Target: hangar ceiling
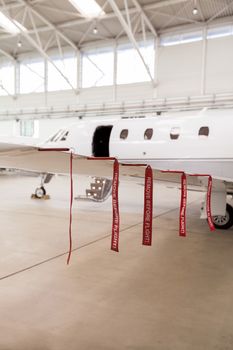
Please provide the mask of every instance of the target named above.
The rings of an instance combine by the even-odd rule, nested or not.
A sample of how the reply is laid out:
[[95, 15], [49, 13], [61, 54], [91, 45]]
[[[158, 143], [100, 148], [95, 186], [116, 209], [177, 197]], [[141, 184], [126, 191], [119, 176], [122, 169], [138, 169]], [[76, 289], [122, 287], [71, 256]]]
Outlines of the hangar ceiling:
[[[217, 22], [232, 23], [233, 7], [233, 1], [227, 0], [126, 0], [96, 0], [105, 13], [93, 18], [88, 18], [82, 15], [72, 4], [70, 0], [1, 0], [0, 10], [9, 20], [18, 25], [18, 33], [9, 33], [7, 30], [0, 27], [0, 55], [15, 59], [20, 54], [36, 51], [46, 58], [48, 50], [55, 48], [61, 51], [64, 46], [70, 46], [77, 51], [86, 45], [115, 41], [122, 37], [127, 35], [132, 43], [136, 45], [137, 38], [149, 34], [155, 37], [166, 31], [173, 31], [181, 26], [189, 28], [201, 28]], [[27, 30], [22, 30], [21, 24]]]

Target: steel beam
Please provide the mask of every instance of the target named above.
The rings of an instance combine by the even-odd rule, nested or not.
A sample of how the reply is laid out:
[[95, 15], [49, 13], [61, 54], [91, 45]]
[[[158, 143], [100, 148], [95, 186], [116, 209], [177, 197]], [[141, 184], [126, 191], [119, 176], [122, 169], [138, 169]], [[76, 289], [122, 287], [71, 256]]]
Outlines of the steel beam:
[[[172, 5], [173, 5], [184, 2], [191, 1], [189, 0], [162, 0], [158, 2], [157, 3], [143, 6], [144, 9], [148, 9], [148, 11], [151, 7], [155, 7], [157, 8], [166, 7]], [[6, 4], [6, 9], [12, 9], [20, 7], [22, 7], [23, 4], [17, 1], [17, 2], [12, 3], [10, 4]], [[30, 5], [36, 5], [45, 1], [46, 0], [32, 0], [30, 3]], [[0, 12], [3, 8], [0, 7]], [[5, 6], [4, 7], [5, 9]]]
[[114, 0], [108, 0], [108, 1], [111, 6], [113, 10], [117, 16], [121, 24], [127, 35], [133, 46], [137, 52], [144, 66], [149, 77], [153, 84], [154, 84], [154, 80], [148, 67], [145, 61], [143, 56], [140, 51], [139, 47], [135, 38], [133, 34], [123, 16], [121, 12], [116, 4]]
[[76, 92], [77, 91], [70, 82], [69, 80], [63, 73], [54, 63], [53, 61], [38, 43], [27, 33], [27, 31], [22, 30], [22, 29], [17, 23], [13, 22], [13, 19], [7, 15], [6, 15], [9, 20], [19, 29], [21, 36], [26, 38], [29, 43], [48, 61], [52, 64], [57, 71], [63, 78], [74, 92]]
[[16, 61], [14, 57], [5, 51], [1, 49], [0, 48], [0, 53], [7, 57], [9, 59], [13, 61], [14, 63]]
[[[157, 3], [141, 6], [141, 7], [144, 12], [165, 7], [176, 4], [180, 3], [184, 3], [191, 0], [164, 0], [166, 1], [161, 1]], [[58, 24], [56, 28], [65, 28], [71, 26], [77, 25], [81, 25], [92, 21], [92, 19], [88, 18], [82, 18], [84, 19], [80, 19], [66, 22]], [[106, 20], [118, 17], [114, 14], [116, 13], [112, 12], [107, 14], [99, 16], [98, 20]], [[131, 14], [138, 13], [138, 9], [136, 7], [134, 8], [129, 9], [129, 14]], [[126, 10], [121, 10], [123, 11], [120, 11], [122, 15], [126, 15]]]
[[189, 3], [187, 2], [184, 4], [183, 5], [177, 12], [176, 10], [176, 13], [165, 23], [166, 24], [161, 27], [164, 28], [165, 28], [169, 26], [173, 21], [179, 17], [180, 12], [181, 12], [186, 9], [186, 8]]
[[219, 11], [209, 19], [208, 18], [207, 23], [210, 23], [212, 21], [225, 11], [231, 6], [233, 5], [233, 1], [231, 1]]
[[[182, 21], [187, 21], [185, 22], [192, 23], [197, 25], [201, 23], [202, 23], [202, 22], [189, 18], [187, 18], [180, 16], [177, 14], [176, 15], [163, 12], [156, 10], [151, 10], [153, 11], [153, 15], [152, 18], [157, 15], [170, 18], [173, 22], [174, 19], [178, 19]], [[167, 27], [167, 24], [166, 25]]]
[[[72, 47], [75, 51], [78, 50], [78, 49], [75, 43], [71, 40], [64, 34], [53, 24], [49, 21], [42, 15], [30, 5], [24, 0], [18, 0], [35, 15], [43, 22], [48, 26], [51, 31], [51, 28], [55, 32]], [[37, 32], [38, 34], [39, 29], [38, 27]]]
[[59, 38], [61, 38], [67, 42], [75, 51], [76, 52], [78, 52], [78, 49], [76, 45], [67, 37], [59, 30], [57, 30], [55, 26], [43, 16], [24, 0], [19, 0], [20, 3], [24, 5], [25, 11], [25, 12], [28, 11], [30, 19], [32, 23], [37, 40], [37, 42], [33, 39], [27, 31], [23, 31], [20, 26], [17, 25], [17, 23], [14, 23], [12, 18], [8, 15], [7, 16], [9, 20], [17, 26], [20, 31], [21, 35], [26, 38], [29, 43], [49, 62], [52, 64], [57, 71], [63, 78], [74, 92], [76, 92], [77, 91], [70, 82], [69, 80], [63, 73], [56, 65], [43, 48], [41, 43], [39, 34], [34, 21], [33, 14], [36, 16], [48, 26], [51, 31], [51, 28], [54, 32], [58, 42], [59, 42], [58, 48], [60, 49], [60, 43]]
[[[166, 1], [162, 1], [152, 4], [146, 5], [141, 7], [144, 12], [165, 7], [172, 5], [189, 1], [190, 0], [164, 0]], [[61, 23], [55, 26], [50, 23], [53, 27], [53, 29], [60, 30], [58, 29], [66, 28], [74, 26], [82, 25], [86, 23], [92, 22], [94, 20], [91, 18], [81, 18], [77, 19]], [[113, 12], [102, 15], [98, 17], [98, 21], [111, 19], [116, 18], [116, 14]], [[37, 32], [42, 32], [46, 31], [51, 30], [51, 27], [46, 26], [42, 26], [37, 28]], [[129, 13], [130, 15], [136, 13], [138, 13], [138, 9], [136, 7], [134, 8], [129, 9]], [[6, 39], [10, 37], [15, 36], [14, 34], [10, 35], [7, 35], [1, 36], [0, 40], [2, 39]], [[13, 8], [13, 5], [6, 5], [6, 9], [9, 8]], [[126, 15], [126, 11], [123, 10], [121, 11], [122, 15]], [[34, 31], [29, 31], [30, 35], [34, 33]], [[17, 6], [15, 5], [16, 7], [20, 7], [18, 3]], [[31, 8], [35, 10], [30, 4]], [[20, 5], [21, 6], [24, 4], [22, 3]], [[0, 6], [0, 10], [4, 8], [1, 8]], [[40, 13], [37, 11], [36, 9], [37, 13]]]
[[132, 0], [133, 3], [137, 10], [141, 13], [144, 20], [146, 24], [156, 39], [157, 37], [157, 33], [152, 23], [148, 17], [145, 13], [145, 12], [142, 7], [138, 2], [138, 0]]

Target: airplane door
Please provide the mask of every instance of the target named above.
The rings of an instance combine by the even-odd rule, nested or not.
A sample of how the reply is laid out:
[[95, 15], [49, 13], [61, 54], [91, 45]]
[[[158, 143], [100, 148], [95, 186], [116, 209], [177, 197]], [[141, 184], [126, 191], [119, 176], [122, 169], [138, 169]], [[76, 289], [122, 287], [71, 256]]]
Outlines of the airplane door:
[[109, 157], [109, 143], [111, 132], [113, 126], [111, 125], [107, 125], [109, 126], [98, 126], [95, 131], [93, 135], [92, 149], [92, 153], [94, 157]]

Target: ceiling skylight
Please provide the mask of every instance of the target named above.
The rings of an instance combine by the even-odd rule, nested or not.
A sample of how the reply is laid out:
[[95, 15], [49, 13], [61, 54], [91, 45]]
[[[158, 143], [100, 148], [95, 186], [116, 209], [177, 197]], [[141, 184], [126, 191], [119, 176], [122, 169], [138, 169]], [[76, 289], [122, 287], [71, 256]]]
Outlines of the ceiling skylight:
[[71, 3], [83, 16], [88, 17], [97, 17], [97, 16], [105, 14], [105, 13], [101, 8], [98, 3], [94, 0], [69, 0]]
[[26, 28], [20, 24], [20, 23], [13, 19], [12, 20], [12, 21], [6, 16], [1, 12], [0, 13], [0, 28], [1, 26], [4, 30], [13, 34], [17, 34], [20, 33], [20, 29], [24, 31], [26, 31]]

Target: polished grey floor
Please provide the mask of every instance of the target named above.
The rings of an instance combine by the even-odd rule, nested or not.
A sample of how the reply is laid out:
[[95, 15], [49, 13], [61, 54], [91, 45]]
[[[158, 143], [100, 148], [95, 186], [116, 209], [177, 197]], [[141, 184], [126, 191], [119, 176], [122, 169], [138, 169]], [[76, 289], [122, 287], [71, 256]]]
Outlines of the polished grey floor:
[[[199, 204], [200, 194], [190, 192], [187, 222], [188, 232], [187, 238], [178, 237], [179, 190], [164, 187], [159, 184], [155, 186], [153, 247], [145, 247], [141, 246], [142, 232], [142, 213], [143, 187], [134, 183], [121, 183], [121, 218], [120, 253], [110, 252], [111, 214], [111, 199], [101, 204], [74, 201], [73, 237], [75, 250], [72, 255], [70, 267], [66, 265], [66, 253], [68, 246], [68, 230], [69, 184], [68, 179], [58, 177], [48, 187], [52, 199], [44, 201], [30, 199], [30, 195], [38, 183], [38, 179], [29, 177], [0, 176], [1, 199], [0, 204], [1, 239], [0, 254], [0, 350], [88, 350], [198, 350], [233, 350], [233, 230], [226, 231], [210, 232], [205, 221], [199, 221]], [[83, 188], [83, 179], [79, 178], [75, 183], [75, 194]]]

